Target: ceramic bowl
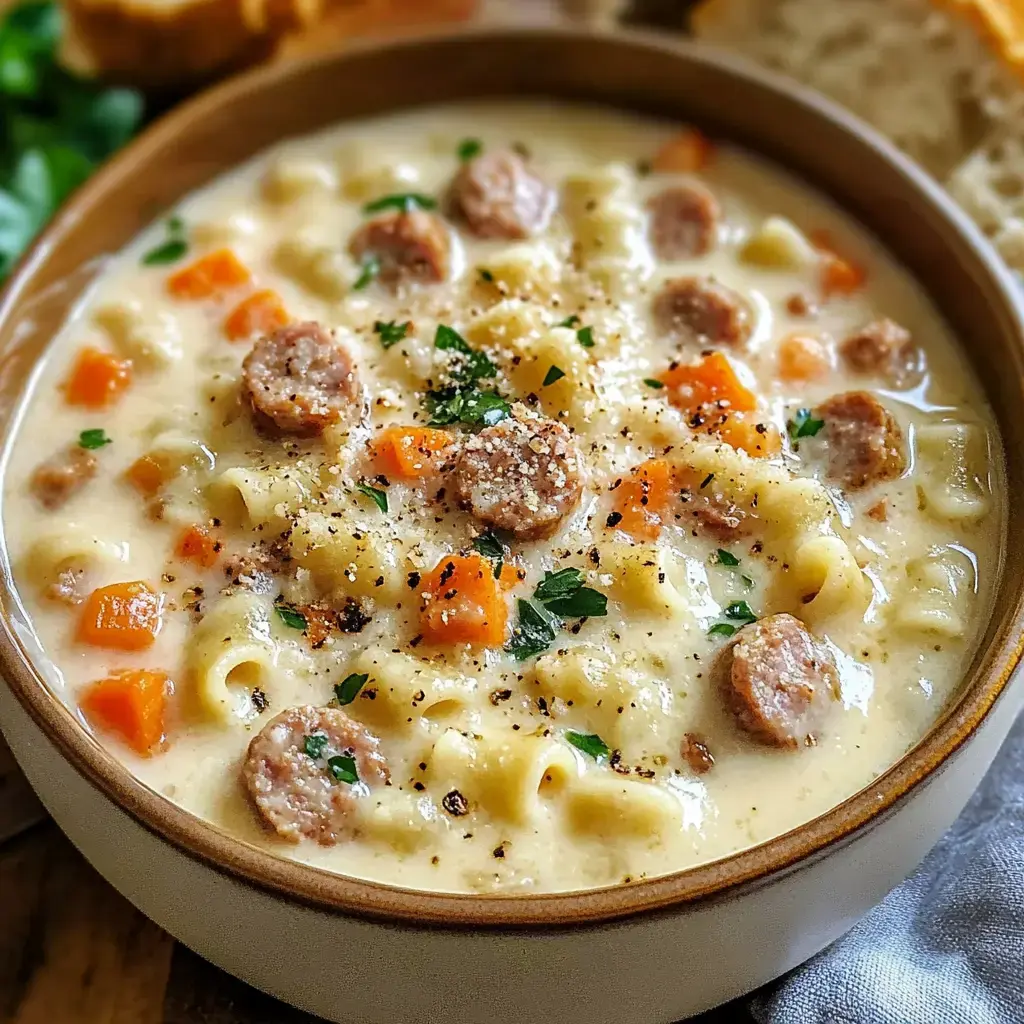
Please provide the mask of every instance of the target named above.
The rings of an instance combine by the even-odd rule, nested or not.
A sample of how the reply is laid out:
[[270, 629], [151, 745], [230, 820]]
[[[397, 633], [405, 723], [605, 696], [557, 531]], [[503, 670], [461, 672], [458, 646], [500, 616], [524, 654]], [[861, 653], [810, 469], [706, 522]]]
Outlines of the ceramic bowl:
[[[753, 988], [790, 969], [836, 938], [911, 870], [958, 813], [986, 769], [1024, 699], [1024, 684], [1014, 673], [1019, 659], [1024, 575], [1020, 551], [1003, 545], [1002, 581], [985, 631], [960, 693], [927, 736], [891, 770], [836, 808], [786, 835], [697, 869], [600, 890], [554, 895], [458, 895], [417, 892], [332, 875], [248, 846], [178, 808], [132, 778], [46, 689], [26, 654], [25, 633], [5, 558], [0, 591], [0, 658], [8, 686], [0, 685], [0, 723], [11, 748], [53, 817], [100, 872], [147, 915], [209, 960], [262, 989], [334, 1021], [509, 1022], [579, 1019], [594, 1024], [677, 1020]], [[1009, 494], [1024, 495], [1024, 351], [1015, 282], [943, 191], [871, 130], [815, 96], [710, 50], [641, 36], [498, 29], [359, 48], [298, 65], [269, 67], [228, 82], [173, 112], [100, 172], [64, 209], [17, 271], [0, 306], [0, 431], [9, 436], [16, 403], [44, 346], [105, 259], [178, 198], [282, 137], [314, 131], [334, 121], [420, 104], [493, 94], [579, 99], [670, 116], [764, 154], [826, 193], [875, 232], [922, 282], [954, 329], [987, 392], [1001, 428]], [[1024, 502], [1009, 502], [1007, 536], [1024, 535]]]

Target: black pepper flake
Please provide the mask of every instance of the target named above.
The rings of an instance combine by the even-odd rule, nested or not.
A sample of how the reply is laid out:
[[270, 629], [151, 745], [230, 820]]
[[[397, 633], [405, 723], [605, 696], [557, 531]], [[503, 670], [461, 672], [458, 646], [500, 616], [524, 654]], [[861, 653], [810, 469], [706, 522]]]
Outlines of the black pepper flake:
[[512, 695], [512, 690], [507, 688], [493, 691], [489, 696], [490, 703], [494, 706], [497, 706], [502, 702], [510, 699]]
[[613, 511], [608, 516], [606, 520], [606, 526], [612, 528], [618, 525], [623, 520], [623, 514], [617, 511]]
[[460, 817], [467, 814], [469, 810], [469, 803], [463, 794], [458, 789], [453, 789], [446, 794], [442, 800], [442, 807], [444, 811], [453, 817]]
[[421, 579], [420, 573], [413, 571], [408, 574], [407, 579], [407, 584], [409, 588], [414, 590], [420, 585]]
[[422, 782], [417, 781], [413, 784], [413, 788], [418, 792], [423, 792], [426, 787]]
[[361, 632], [372, 620], [372, 616], [366, 614], [358, 600], [348, 596], [343, 607], [337, 614], [337, 626], [343, 633], [352, 634]]
[[505, 859], [505, 844], [503, 843], [497, 846], [492, 852], [492, 856], [497, 859]]
[[257, 713], [262, 714], [269, 706], [269, 698], [263, 690], [257, 687], [252, 690], [251, 697], [251, 702], [254, 709]]

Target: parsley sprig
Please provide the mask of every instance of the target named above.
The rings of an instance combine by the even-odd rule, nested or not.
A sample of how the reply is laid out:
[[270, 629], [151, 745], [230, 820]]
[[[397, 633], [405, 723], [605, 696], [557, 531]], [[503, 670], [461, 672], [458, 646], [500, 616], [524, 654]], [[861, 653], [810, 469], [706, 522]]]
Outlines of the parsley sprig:
[[498, 392], [483, 390], [478, 386], [478, 381], [496, 376], [497, 368], [487, 354], [472, 348], [461, 335], [450, 326], [442, 324], [437, 327], [434, 344], [436, 349], [456, 353], [458, 357], [449, 370], [449, 376], [453, 383], [449, 387], [425, 393], [424, 403], [430, 416], [429, 426], [443, 426], [457, 423], [493, 425], [505, 419], [510, 413], [509, 403]]
[[373, 331], [379, 336], [381, 345], [386, 350], [405, 339], [412, 325], [409, 321], [398, 323], [394, 321], [385, 322], [375, 321]]
[[141, 258], [141, 264], [149, 266], [166, 265], [175, 262], [183, 257], [188, 250], [184, 221], [178, 216], [172, 216], [165, 222], [166, 236], [165, 241], [148, 250]]
[[825, 425], [824, 420], [813, 417], [809, 409], [801, 408], [787, 424], [787, 430], [791, 441], [796, 442], [802, 438], [815, 436]]
[[724, 612], [725, 617], [733, 622], [718, 622], [707, 631], [707, 636], [732, 636], [743, 626], [756, 622], [758, 617], [753, 611], [747, 601], [742, 600], [732, 602], [725, 607]]
[[509, 549], [501, 539], [492, 529], [472, 539], [472, 546], [478, 553], [491, 560], [494, 568], [494, 578], [500, 578], [504, 562], [509, 553]]
[[335, 685], [334, 692], [338, 705], [345, 706], [353, 702], [369, 678], [368, 673], [350, 673], [342, 682]]
[[565, 618], [601, 617], [607, 615], [607, 599], [605, 595], [584, 585], [581, 570], [572, 567], [553, 572], [547, 572], [534, 591], [533, 600], [519, 599], [517, 603], [518, 623], [506, 648], [517, 660], [525, 660], [543, 652], [554, 642]]
[[567, 741], [573, 746], [585, 754], [599, 761], [609, 757], [610, 749], [600, 736], [596, 734], [585, 734], [569, 730], [564, 734]]

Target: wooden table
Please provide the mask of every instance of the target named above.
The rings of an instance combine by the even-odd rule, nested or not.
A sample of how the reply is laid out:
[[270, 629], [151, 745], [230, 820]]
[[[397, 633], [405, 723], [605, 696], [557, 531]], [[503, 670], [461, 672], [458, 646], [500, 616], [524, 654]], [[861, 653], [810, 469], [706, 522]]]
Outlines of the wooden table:
[[[313, 1024], [315, 1019], [260, 993], [196, 956], [143, 916], [92, 869], [40, 807], [0, 739], [0, 1024]], [[753, 1021], [742, 1007], [735, 1004], [699, 1018], [698, 1024], [742, 1024]]]

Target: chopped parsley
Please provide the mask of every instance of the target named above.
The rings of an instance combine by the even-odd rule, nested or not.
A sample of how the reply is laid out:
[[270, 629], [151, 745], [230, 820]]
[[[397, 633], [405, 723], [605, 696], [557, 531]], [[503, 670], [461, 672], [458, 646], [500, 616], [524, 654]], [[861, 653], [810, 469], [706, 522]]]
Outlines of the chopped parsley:
[[373, 331], [379, 336], [382, 347], [386, 350], [405, 339], [411, 327], [411, 322], [398, 323], [394, 321], [385, 322], [375, 321]]
[[740, 564], [740, 560], [730, 552], [724, 549], [717, 549], [716, 555], [718, 563], [724, 566], [731, 567], [735, 567]]
[[726, 618], [746, 624], [752, 623], [757, 621], [757, 616], [752, 610], [747, 602], [742, 600], [732, 602], [726, 606], [724, 613]]
[[707, 632], [707, 636], [724, 636], [728, 637], [733, 635], [737, 631], [736, 627], [728, 623], [723, 622], [719, 622], [709, 628]]
[[498, 368], [485, 353], [473, 349], [458, 332], [449, 326], [440, 324], [435, 335], [435, 349], [457, 352], [464, 357], [462, 364], [449, 371], [455, 385], [439, 390], [427, 392], [423, 400], [430, 415], [429, 426], [443, 426], [457, 423], [493, 425], [505, 419], [510, 413], [510, 406], [506, 399], [495, 391], [483, 391], [477, 385], [478, 380], [495, 376]]
[[104, 429], [100, 428], [83, 430], [79, 436], [79, 446], [88, 450], [92, 450], [100, 448], [113, 442], [110, 438], [106, 436]]
[[367, 287], [379, 275], [381, 267], [379, 259], [375, 256], [371, 255], [367, 255], [362, 261], [360, 265], [361, 270], [359, 275], [353, 284], [353, 290], [361, 290]]
[[472, 348], [460, 334], [448, 325], [439, 324], [436, 330], [434, 344], [437, 350], [458, 352], [466, 357], [464, 365], [451, 375], [461, 383], [471, 383], [481, 378], [489, 378], [496, 375], [498, 369], [486, 354]]
[[574, 328], [581, 323], [580, 316], [573, 314], [562, 321], [555, 325], [557, 327]]
[[327, 763], [329, 772], [335, 781], [346, 783], [352, 785], [359, 781], [358, 771], [354, 757], [342, 754], [328, 758]]
[[359, 492], [372, 499], [382, 513], [388, 513], [389, 509], [387, 491], [377, 488], [365, 483], [359, 483], [355, 486]]
[[344, 706], [352, 703], [369, 678], [368, 673], [351, 673], [342, 682], [335, 685], [334, 692], [338, 704]]
[[431, 210], [437, 208], [437, 201], [432, 197], [418, 193], [398, 193], [386, 195], [363, 205], [363, 213], [368, 214], [376, 213], [391, 209], [408, 212], [418, 209], [423, 210]]
[[555, 383], [559, 380], [565, 377], [565, 372], [560, 368], [558, 366], [552, 365], [547, 372], [541, 385], [545, 387]]
[[494, 577], [499, 578], [501, 574], [508, 549], [499, 537], [495, 534], [492, 529], [472, 539], [472, 546], [478, 553], [492, 561], [494, 568]]
[[164, 265], [175, 262], [183, 257], [188, 252], [188, 245], [185, 235], [184, 222], [179, 216], [172, 216], [166, 223], [166, 240], [162, 243], [147, 251], [141, 259], [142, 264], [149, 266]]
[[791, 441], [796, 441], [802, 438], [815, 436], [824, 426], [824, 420], [813, 418], [809, 409], [804, 408], [797, 411], [796, 415], [787, 424], [787, 430]]
[[542, 607], [524, 599], [517, 599], [518, 623], [505, 649], [518, 660], [522, 661], [544, 652], [557, 637], [560, 623], [557, 618]]
[[563, 598], [575, 593], [582, 587], [583, 579], [581, 571], [573, 567], [569, 567], [553, 573], [549, 571], [545, 573], [544, 578], [536, 587], [534, 595], [536, 599], [546, 602]]
[[323, 756], [328, 744], [328, 737], [324, 732], [310, 734], [306, 736], [304, 742], [304, 750], [305, 754], [314, 760], [318, 760]]
[[581, 346], [588, 349], [594, 347], [593, 329], [590, 325], [577, 330], [577, 340]]
[[653, 378], [644, 378], [643, 383], [648, 387], [656, 390], [665, 388], [664, 382]]
[[457, 157], [462, 162], [466, 162], [478, 156], [483, 150], [483, 144], [479, 139], [473, 138], [466, 138], [459, 143], [456, 150]]
[[302, 630], [307, 629], [307, 620], [303, 614], [288, 606], [281, 604], [276, 604], [275, 609], [278, 616], [285, 625], [291, 628]]
[[579, 569], [569, 567], [553, 573], [548, 571], [535, 589], [532, 601], [521, 599], [516, 603], [519, 616], [518, 624], [506, 649], [520, 661], [545, 651], [555, 639], [563, 618], [597, 617], [607, 615], [607, 597], [592, 588], [583, 586], [583, 576]]
[[479, 272], [480, 278], [487, 283], [493, 283], [494, 279], [493, 273], [489, 270], [485, 268], [481, 268]]
[[570, 744], [583, 753], [599, 761], [610, 756], [610, 749], [600, 736], [593, 734], [585, 734], [569, 730], [565, 734], [565, 738]]

